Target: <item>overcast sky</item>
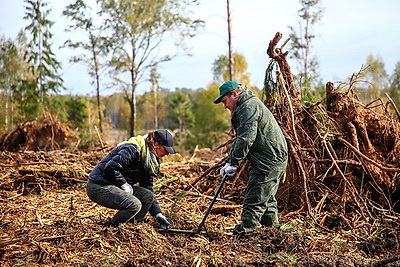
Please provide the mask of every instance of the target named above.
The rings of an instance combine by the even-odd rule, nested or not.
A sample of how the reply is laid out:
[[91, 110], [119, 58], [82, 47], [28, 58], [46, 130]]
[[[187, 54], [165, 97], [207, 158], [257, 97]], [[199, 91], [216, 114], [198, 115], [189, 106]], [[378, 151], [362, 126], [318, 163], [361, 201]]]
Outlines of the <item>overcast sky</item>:
[[[369, 54], [382, 58], [388, 74], [392, 74], [395, 64], [400, 61], [400, 0], [321, 0], [321, 4], [324, 10], [323, 17], [315, 28], [316, 37], [313, 42], [312, 52], [317, 58], [320, 65], [320, 71], [324, 83], [328, 81], [343, 81], [353, 73], [359, 70]], [[266, 51], [269, 42], [278, 31], [283, 33], [283, 40], [287, 39], [289, 34], [288, 25], [298, 27], [297, 16], [297, 11], [300, 7], [299, 0], [231, 0], [232, 36], [234, 52], [242, 53], [248, 62], [252, 85], [262, 88], [265, 71], [269, 61]], [[201, 0], [202, 4], [195, 8], [194, 18], [203, 19], [206, 23], [205, 31], [186, 43], [190, 50], [192, 57], [180, 56], [172, 61], [159, 66], [158, 70], [161, 76], [160, 85], [165, 88], [173, 89], [186, 87], [192, 89], [205, 88], [212, 80], [212, 64], [219, 55], [228, 54], [227, 37], [226, 10], [226, 0]], [[94, 94], [94, 90], [84, 66], [67, 62], [69, 57], [73, 51], [57, 48], [67, 39], [64, 30], [68, 22], [62, 18], [61, 14], [64, 7], [74, 1], [70, 0], [63, 1], [51, 0], [48, 7], [52, 9], [52, 15], [48, 18], [56, 23], [52, 29], [54, 35], [53, 42], [53, 48], [58, 60], [62, 62], [63, 67], [62, 74], [68, 93], [79, 94]], [[23, 0], [0, 0], [1, 5], [0, 14], [0, 35], [14, 39], [19, 31], [25, 27], [28, 22], [23, 20], [25, 4]], [[139, 94], [149, 89], [149, 84], [142, 84], [139, 89]], [[297, 73], [295, 63], [290, 61], [293, 73]], [[107, 89], [101, 93], [110, 94], [117, 90]], [[291, 47], [286, 45], [286, 50]]]

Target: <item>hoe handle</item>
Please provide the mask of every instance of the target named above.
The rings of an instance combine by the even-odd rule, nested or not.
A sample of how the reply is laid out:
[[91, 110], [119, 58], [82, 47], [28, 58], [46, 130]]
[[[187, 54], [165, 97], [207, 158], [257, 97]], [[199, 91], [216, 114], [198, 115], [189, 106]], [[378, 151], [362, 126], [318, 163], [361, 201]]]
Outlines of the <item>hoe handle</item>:
[[204, 226], [204, 224], [210, 212], [212, 207], [216, 200], [220, 192], [227, 177], [227, 174], [225, 174], [222, 179], [220, 184], [212, 200], [212, 201], [207, 210], [204, 217], [203, 218], [198, 227], [195, 231], [196, 234], [200, 233], [200, 232]]

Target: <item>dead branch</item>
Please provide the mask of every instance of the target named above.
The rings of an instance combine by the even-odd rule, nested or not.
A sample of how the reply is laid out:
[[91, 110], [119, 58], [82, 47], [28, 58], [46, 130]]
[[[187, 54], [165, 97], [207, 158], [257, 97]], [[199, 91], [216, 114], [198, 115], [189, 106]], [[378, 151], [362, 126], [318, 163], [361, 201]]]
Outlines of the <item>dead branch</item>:
[[338, 137], [338, 139], [355, 153], [370, 163], [383, 170], [389, 172], [400, 172], [400, 168], [397, 168], [387, 167], [380, 164], [366, 156], [358, 150], [348, 142], [342, 138], [340, 137]]
[[217, 150], [230, 144], [234, 142], [235, 138], [232, 138], [228, 140], [224, 143], [220, 145], [213, 149], [211, 150], [216, 151], [217, 151]]
[[212, 171], [219, 168], [220, 167], [224, 165], [227, 157], [225, 157], [216, 164], [209, 168], [201, 175], [195, 180], [189, 184], [191, 185], [189, 186], [194, 186], [196, 184], [203, 178], [206, 176]]
[[288, 41], [289, 39], [286, 40], [284, 44], [281, 48], [277, 48], [277, 45], [281, 39], [283, 35], [279, 32], [277, 32], [274, 38], [270, 42], [267, 50], [267, 54], [268, 54], [270, 58], [272, 58], [278, 63], [280, 70], [283, 74], [284, 79], [285, 77], [286, 89], [287, 87], [289, 93], [293, 99], [298, 99], [299, 95], [294, 82], [293, 75], [292, 76], [290, 65], [287, 63], [286, 58], [288, 54], [288, 51], [284, 52], [282, 51], [283, 47]]
[[365, 211], [367, 212], [370, 218], [373, 218], [368, 209], [367, 206], [360, 196], [360, 198], [363, 203], [362, 204], [360, 203], [358, 198], [356, 195], [357, 190], [352, 182], [348, 180], [336, 162], [336, 161], [330, 152], [326, 143], [326, 139], [328, 132], [323, 136], [319, 133], [318, 133], [324, 146], [336, 169], [339, 173], [345, 182], [345, 183], [351, 187], [349, 191], [350, 191], [353, 196], [354, 200], [358, 205], [359, 208], [363, 215], [364, 219], [366, 218]]
[[294, 115], [292, 103], [291, 99], [285, 85], [285, 82], [283, 76], [281, 72], [278, 72], [278, 79], [283, 89], [287, 100], [289, 105], [289, 110], [290, 112], [292, 132], [296, 143], [298, 145], [300, 145], [299, 139], [298, 139], [296, 131]]
[[400, 114], [396, 105], [388, 94], [385, 92], [385, 96], [387, 97], [390, 104], [391, 104], [395, 111], [397, 116], [397, 119], [400, 120]]

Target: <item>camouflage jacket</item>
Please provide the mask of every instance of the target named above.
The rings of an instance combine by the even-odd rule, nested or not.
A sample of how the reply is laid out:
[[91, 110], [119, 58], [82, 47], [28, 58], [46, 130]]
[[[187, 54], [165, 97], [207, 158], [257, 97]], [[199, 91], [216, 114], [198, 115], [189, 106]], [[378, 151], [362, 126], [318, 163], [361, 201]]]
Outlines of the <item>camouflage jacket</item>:
[[231, 121], [236, 133], [236, 138], [227, 160], [232, 166], [238, 166], [246, 157], [249, 161], [254, 172], [263, 173], [269, 172], [274, 166], [287, 161], [288, 155], [287, 142], [278, 124], [270, 110], [263, 104], [261, 100], [256, 97], [252, 91], [246, 89], [239, 97], [232, 115]]

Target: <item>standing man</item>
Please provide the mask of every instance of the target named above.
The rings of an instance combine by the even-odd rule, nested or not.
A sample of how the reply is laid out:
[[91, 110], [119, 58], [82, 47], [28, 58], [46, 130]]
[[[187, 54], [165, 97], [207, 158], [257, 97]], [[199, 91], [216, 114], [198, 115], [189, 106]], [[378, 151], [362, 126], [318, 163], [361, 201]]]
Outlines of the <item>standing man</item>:
[[240, 84], [234, 81], [227, 81], [219, 87], [220, 96], [214, 100], [214, 104], [223, 103], [225, 109], [230, 110], [232, 116], [231, 121], [236, 133], [235, 141], [231, 149], [225, 165], [220, 171], [220, 175], [234, 176], [237, 168], [246, 157], [250, 163], [250, 174], [243, 206], [241, 218], [241, 224], [236, 225], [233, 232], [234, 235], [255, 230], [260, 224], [264, 226], [279, 226], [277, 203], [275, 197], [279, 184], [281, 178], [287, 166], [288, 154], [287, 143], [281, 130], [273, 115], [267, 107], [256, 97], [252, 91], [243, 89]]

